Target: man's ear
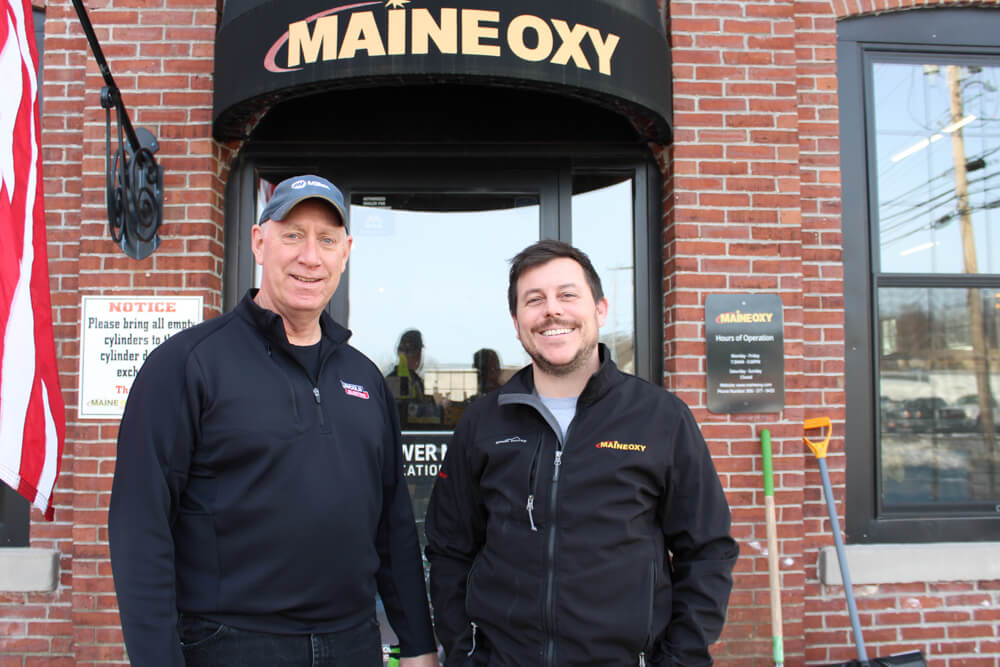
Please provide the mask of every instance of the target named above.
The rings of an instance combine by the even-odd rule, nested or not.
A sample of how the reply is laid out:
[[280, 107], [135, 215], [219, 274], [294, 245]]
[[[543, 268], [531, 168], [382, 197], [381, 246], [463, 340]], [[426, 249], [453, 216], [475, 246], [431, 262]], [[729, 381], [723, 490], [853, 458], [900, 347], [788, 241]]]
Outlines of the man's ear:
[[353, 245], [353, 237], [349, 235], [346, 238], [346, 251], [343, 264], [341, 268], [341, 276], [347, 268], [347, 262], [348, 262]]
[[596, 305], [598, 328], [602, 327], [605, 323], [607, 317], [609, 306], [608, 301], [606, 297], [603, 297]]
[[257, 264], [262, 266], [262, 253], [261, 251], [263, 243], [265, 230], [263, 228], [261, 224], [257, 224], [252, 227], [251, 234], [251, 247]]
[[520, 341], [519, 329], [517, 321], [516, 315], [512, 315], [512, 320], [515, 330], [515, 334], [517, 339]]

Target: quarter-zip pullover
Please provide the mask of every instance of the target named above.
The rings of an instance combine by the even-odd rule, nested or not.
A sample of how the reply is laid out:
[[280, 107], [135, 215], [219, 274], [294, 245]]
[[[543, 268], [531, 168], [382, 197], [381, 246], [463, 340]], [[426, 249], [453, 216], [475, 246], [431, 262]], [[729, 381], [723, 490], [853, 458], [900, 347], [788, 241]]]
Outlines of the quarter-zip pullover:
[[109, 522], [112, 565], [127, 649], [134, 664], [183, 666], [176, 625], [178, 611], [244, 629], [276, 633], [302, 634], [347, 629], [374, 615], [377, 590], [406, 656], [435, 651], [419, 549], [409, 496], [402, 474], [402, 453], [395, 403], [377, 367], [346, 342], [351, 333], [323, 314], [319, 374], [302, 366], [292, 352], [279, 315], [256, 306], [251, 290], [234, 311], [174, 335], [151, 353], [131, 389], [119, 434], [117, 467], [113, 484]]

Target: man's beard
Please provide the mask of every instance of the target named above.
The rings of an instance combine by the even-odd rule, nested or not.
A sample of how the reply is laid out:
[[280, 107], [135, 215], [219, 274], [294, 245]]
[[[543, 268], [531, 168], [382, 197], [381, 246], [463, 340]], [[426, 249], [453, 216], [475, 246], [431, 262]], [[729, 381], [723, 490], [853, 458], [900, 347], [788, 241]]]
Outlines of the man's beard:
[[[545, 374], [557, 377], [565, 377], [575, 372], [586, 365], [596, 350], [598, 342], [596, 336], [593, 340], [585, 343], [569, 362], [562, 364], [554, 364], [546, 359], [537, 349], [529, 349], [523, 346], [537, 368]], [[539, 329], [559, 324], [567, 324], [563, 321], [553, 320], [542, 325]]]

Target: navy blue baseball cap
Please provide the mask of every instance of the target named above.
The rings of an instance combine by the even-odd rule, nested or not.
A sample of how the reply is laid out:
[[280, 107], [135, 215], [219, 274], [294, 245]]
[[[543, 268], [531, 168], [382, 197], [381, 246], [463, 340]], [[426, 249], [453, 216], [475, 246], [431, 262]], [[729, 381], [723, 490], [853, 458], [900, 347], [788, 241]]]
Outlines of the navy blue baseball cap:
[[316, 175], [302, 175], [283, 180], [276, 186], [272, 195], [259, 217], [258, 225], [270, 220], [282, 221], [296, 205], [308, 199], [321, 199], [331, 205], [339, 215], [341, 221], [347, 231], [347, 218], [343, 193], [327, 179]]

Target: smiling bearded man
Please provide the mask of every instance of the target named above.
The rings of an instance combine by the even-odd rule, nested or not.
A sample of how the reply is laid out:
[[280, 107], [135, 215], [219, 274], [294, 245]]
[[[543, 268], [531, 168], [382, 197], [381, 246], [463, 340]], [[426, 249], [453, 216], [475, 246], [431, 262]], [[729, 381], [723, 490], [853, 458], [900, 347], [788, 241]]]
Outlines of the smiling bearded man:
[[618, 370], [597, 337], [609, 309], [597, 274], [586, 254], [564, 243], [548, 240], [529, 246], [512, 260], [507, 301], [518, 337], [533, 362], [500, 388], [473, 402], [460, 419], [434, 488], [425, 523], [436, 631], [446, 650], [447, 666], [518, 665], [573, 667], [619, 665], [707, 666], [713, 663], [708, 648], [722, 632], [738, 548], [730, 534], [730, 511], [707, 447], [689, 409], [675, 395]]

